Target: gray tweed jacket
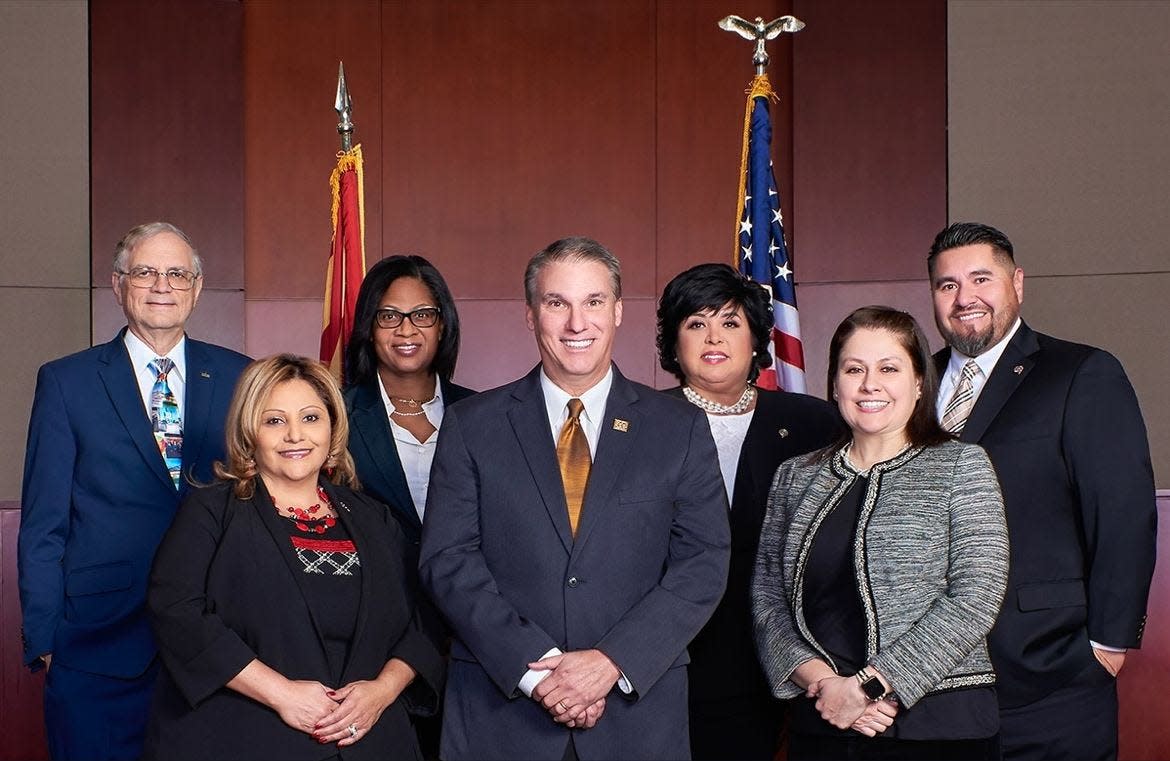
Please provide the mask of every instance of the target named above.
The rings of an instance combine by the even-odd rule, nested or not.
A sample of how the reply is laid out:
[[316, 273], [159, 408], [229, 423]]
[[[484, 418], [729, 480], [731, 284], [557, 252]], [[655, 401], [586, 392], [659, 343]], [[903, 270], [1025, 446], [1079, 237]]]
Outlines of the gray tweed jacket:
[[[855, 578], [865, 614], [867, 660], [888, 679], [903, 705], [910, 706], [929, 693], [996, 682], [985, 642], [1004, 598], [1008, 567], [1008, 540], [1001, 494], [995, 473], [984, 451], [976, 445], [948, 442], [938, 446], [913, 448], [871, 469], [854, 543]], [[795, 458], [782, 464], [775, 475], [761, 535], [752, 586], [753, 613], [757, 651], [775, 696], [789, 699], [803, 692], [789, 678], [798, 665], [817, 657], [838, 668], [811, 635], [802, 611], [805, 562], [820, 524], [848, 491], [859, 474], [841, 450], [826, 459]]]

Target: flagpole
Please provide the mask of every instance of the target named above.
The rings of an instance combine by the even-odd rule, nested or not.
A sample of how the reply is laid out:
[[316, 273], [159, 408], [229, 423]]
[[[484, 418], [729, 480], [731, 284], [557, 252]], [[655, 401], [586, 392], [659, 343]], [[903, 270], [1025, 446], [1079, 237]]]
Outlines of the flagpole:
[[794, 274], [785, 237], [782, 207], [771, 160], [772, 129], [768, 109], [769, 102], [778, 100], [765, 73], [768, 61], [766, 42], [786, 33], [795, 33], [805, 27], [802, 21], [787, 15], [766, 23], [760, 16], [751, 21], [732, 15], [719, 20], [718, 27], [754, 42], [753, 62], [756, 74], [749, 88], [744, 123], [733, 259], [736, 268], [745, 276], [765, 288], [771, 296], [773, 317], [770, 346], [771, 366], [761, 371], [755, 383], [761, 388], [805, 392], [804, 361], [796, 299]]

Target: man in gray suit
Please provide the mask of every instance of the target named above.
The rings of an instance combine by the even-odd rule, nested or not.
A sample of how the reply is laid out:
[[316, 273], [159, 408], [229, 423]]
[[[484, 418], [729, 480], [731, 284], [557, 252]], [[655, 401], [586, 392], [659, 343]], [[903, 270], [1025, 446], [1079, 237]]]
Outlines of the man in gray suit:
[[421, 579], [455, 631], [440, 747], [443, 759], [688, 758], [686, 647], [711, 614], [725, 587], [729, 548], [727, 506], [716, 451], [706, 419], [697, 408], [625, 379], [611, 363], [613, 339], [622, 318], [620, 264], [604, 246], [583, 237], [557, 241], [531, 259], [525, 275], [528, 326], [535, 334], [542, 362], [521, 380], [455, 404], [447, 411], [433, 469], [421, 544]]

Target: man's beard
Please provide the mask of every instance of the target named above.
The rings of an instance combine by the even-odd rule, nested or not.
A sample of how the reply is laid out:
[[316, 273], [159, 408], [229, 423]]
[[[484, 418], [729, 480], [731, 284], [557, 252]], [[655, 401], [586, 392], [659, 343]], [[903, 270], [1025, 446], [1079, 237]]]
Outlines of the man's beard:
[[971, 357], [977, 357], [993, 344], [994, 326], [994, 319], [985, 331], [961, 333], [945, 330], [940, 330], [951, 347], [966, 356]]

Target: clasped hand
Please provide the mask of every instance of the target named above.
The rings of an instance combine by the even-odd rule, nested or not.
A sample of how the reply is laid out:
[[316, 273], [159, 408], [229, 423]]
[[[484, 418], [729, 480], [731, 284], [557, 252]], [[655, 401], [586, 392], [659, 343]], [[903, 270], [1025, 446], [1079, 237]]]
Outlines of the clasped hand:
[[851, 729], [869, 737], [873, 737], [891, 727], [899, 705], [892, 699], [872, 701], [865, 696], [855, 678], [851, 676], [840, 677], [833, 676], [824, 678], [810, 684], [806, 692], [807, 697], [816, 699], [815, 707], [825, 721], [840, 729]]
[[[290, 681], [281, 709], [277, 710], [284, 722], [295, 729], [310, 734], [322, 744], [335, 742], [341, 747], [353, 744], [365, 736], [392, 701], [377, 681], [355, 681], [333, 691], [316, 681]], [[349, 731], [350, 726], [356, 727], [354, 732]]]
[[572, 651], [529, 663], [528, 668], [535, 670], [550, 670], [549, 674], [533, 689], [532, 698], [537, 701], [547, 710], [555, 721], [571, 728], [589, 729], [596, 725], [604, 712], [606, 697], [620, 676], [620, 671], [610, 658], [599, 650]]

